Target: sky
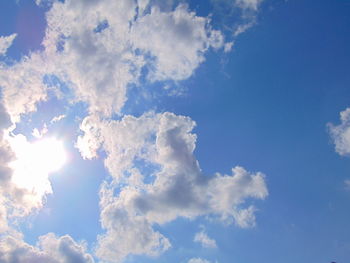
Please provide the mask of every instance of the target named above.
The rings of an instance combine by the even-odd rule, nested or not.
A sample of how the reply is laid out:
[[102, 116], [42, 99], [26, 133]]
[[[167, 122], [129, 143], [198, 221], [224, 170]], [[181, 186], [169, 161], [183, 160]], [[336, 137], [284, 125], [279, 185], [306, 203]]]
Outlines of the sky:
[[0, 263], [260, 263], [331, 262], [344, 263], [350, 261], [350, 85], [350, 1], [339, 0], [217, 0], [4, 0], [0, 4]]

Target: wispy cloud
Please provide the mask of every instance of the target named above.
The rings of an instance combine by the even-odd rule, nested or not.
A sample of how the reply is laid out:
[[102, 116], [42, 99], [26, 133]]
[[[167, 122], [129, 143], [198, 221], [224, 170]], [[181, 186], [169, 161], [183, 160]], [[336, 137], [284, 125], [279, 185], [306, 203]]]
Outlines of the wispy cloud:
[[217, 248], [217, 246], [216, 241], [208, 236], [204, 229], [203, 228], [200, 232], [196, 233], [194, 237], [194, 241], [199, 243], [205, 248]]
[[11, 34], [13, 35], [5, 36], [0, 36], [0, 56], [5, 55], [7, 51], [7, 50], [12, 44], [17, 35], [18, 34]]
[[338, 125], [328, 124], [328, 126], [330, 133], [335, 145], [335, 149], [338, 154], [343, 155], [349, 155], [350, 153], [350, 107], [340, 113], [340, 117], [341, 123]]

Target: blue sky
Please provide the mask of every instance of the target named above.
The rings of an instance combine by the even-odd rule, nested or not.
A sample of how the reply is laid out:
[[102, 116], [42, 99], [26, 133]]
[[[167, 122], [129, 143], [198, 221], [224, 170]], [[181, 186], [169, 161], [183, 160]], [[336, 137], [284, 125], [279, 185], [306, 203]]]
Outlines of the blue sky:
[[197, 1], [121, 0], [9, 1], [0, 2], [0, 85], [1, 89], [0, 126], [0, 262], [8, 263], [17, 262], [89, 263], [96, 262], [242, 263], [293, 262], [348, 262], [350, 258], [349, 202], [350, 198], [350, 48], [350, 2], [343, 0], [304, 1], [298, 0], [213, 0]]

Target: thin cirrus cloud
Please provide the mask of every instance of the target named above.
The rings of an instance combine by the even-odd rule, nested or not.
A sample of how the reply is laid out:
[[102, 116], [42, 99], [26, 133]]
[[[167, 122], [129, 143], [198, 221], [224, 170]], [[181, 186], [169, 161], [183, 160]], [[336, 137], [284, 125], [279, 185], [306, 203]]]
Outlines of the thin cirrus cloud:
[[[1, 134], [0, 193], [0, 229], [4, 235], [0, 242], [0, 261], [5, 262], [94, 262], [92, 255], [87, 252], [87, 245], [83, 242], [76, 242], [68, 235], [57, 237], [53, 232], [40, 237], [36, 246], [27, 244], [20, 233], [14, 232], [11, 218], [22, 218], [43, 207], [46, 194], [52, 193], [49, 178], [44, 176], [45, 191], [38, 192], [20, 187], [13, 182], [14, 169], [9, 164], [20, 154], [12, 141], [19, 139], [28, 140], [25, 135], [12, 133], [16, 126], [29, 114], [38, 111], [38, 103], [47, 101], [50, 97], [50, 90], [44, 79], [49, 76], [57, 77], [73, 95], [66, 101], [70, 105], [83, 101], [87, 107], [87, 113], [80, 125], [82, 134], [78, 136], [75, 144], [84, 159], [95, 159], [101, 150], [105, 152], [104, 164], [111, 176], [100, 187], [100, 218], [103, 231], [98, 237], [94, 251], [96, 257], [107, 262], [122, 262], [129, 254], [157, 256], [172, 247], [171, 240], [155, 228], [180, 218], [194, 219], [203, 216], [211, 217], [226, 224], [233, 224], [242, 228], [252, 227], [256, 224], [254, 199], [264, 200], [268, 195], [265, 176], [262, 172], [250, 172], [239, 166], [233, 167], [231, 174], [204, 175], [194, 154], [198, 136], [193, 132], [196, 123], [189, 117], [169, 112], [158, 113], [149, 111], [139, 116], [123, 115], [123, 108], [128, 100], [129, 87], [164, 81], [179, 81], [188, 79], [204, 61], [207, 51], [229, 51], [232, 45], [221, 31], [213, 28], [209, 17], [199, 16], [185, 4], [176, 5], [172, 8], [164, 8], [155, 1], [108, 0], [104, 1], [35, 1], [39, 4], [49, 3], [50, 7], [46, 14], [47, 24], [42, 50], [32, 52], [13, 65], [0, 64], [0, 78], [2, 90], [2, 105], [0, 113]], [[194, 239], [205, 247], [216, 247], [216, 243], [202, 231]], [[0, 38], [0, 54], [4, 55], [16, 35]], [[236, 5], [244, 9], [258, 10], [259, 1], [237, 1]], [[192, 258], [189, 263], [209, 262], [199, 258]], [[65, 115], [52, 118], [52, 123], [61, 120]], [[37, 128], [35, 133], [40, 138], [42, 134]]]

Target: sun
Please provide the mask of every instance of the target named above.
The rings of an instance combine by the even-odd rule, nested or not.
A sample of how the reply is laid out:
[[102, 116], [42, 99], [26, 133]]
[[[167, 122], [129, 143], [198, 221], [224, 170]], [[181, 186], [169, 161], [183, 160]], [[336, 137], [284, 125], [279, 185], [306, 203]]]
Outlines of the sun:
[[63, 166], [67, 159], [67, 155], [62, 142], [54, 138], [46, 138], [32, 142], [28, 142], [25, 136], [21, 135], [18, 135], [11, 140], [11, 146], [16, 156], [16, 160], [11, 163], [10, 166], [13, 170], [13, 175], [12, 180], [17, 186], [39, 193], [51, 192], [51, 187], [48, 178], [49, 174], [58, 170]]

